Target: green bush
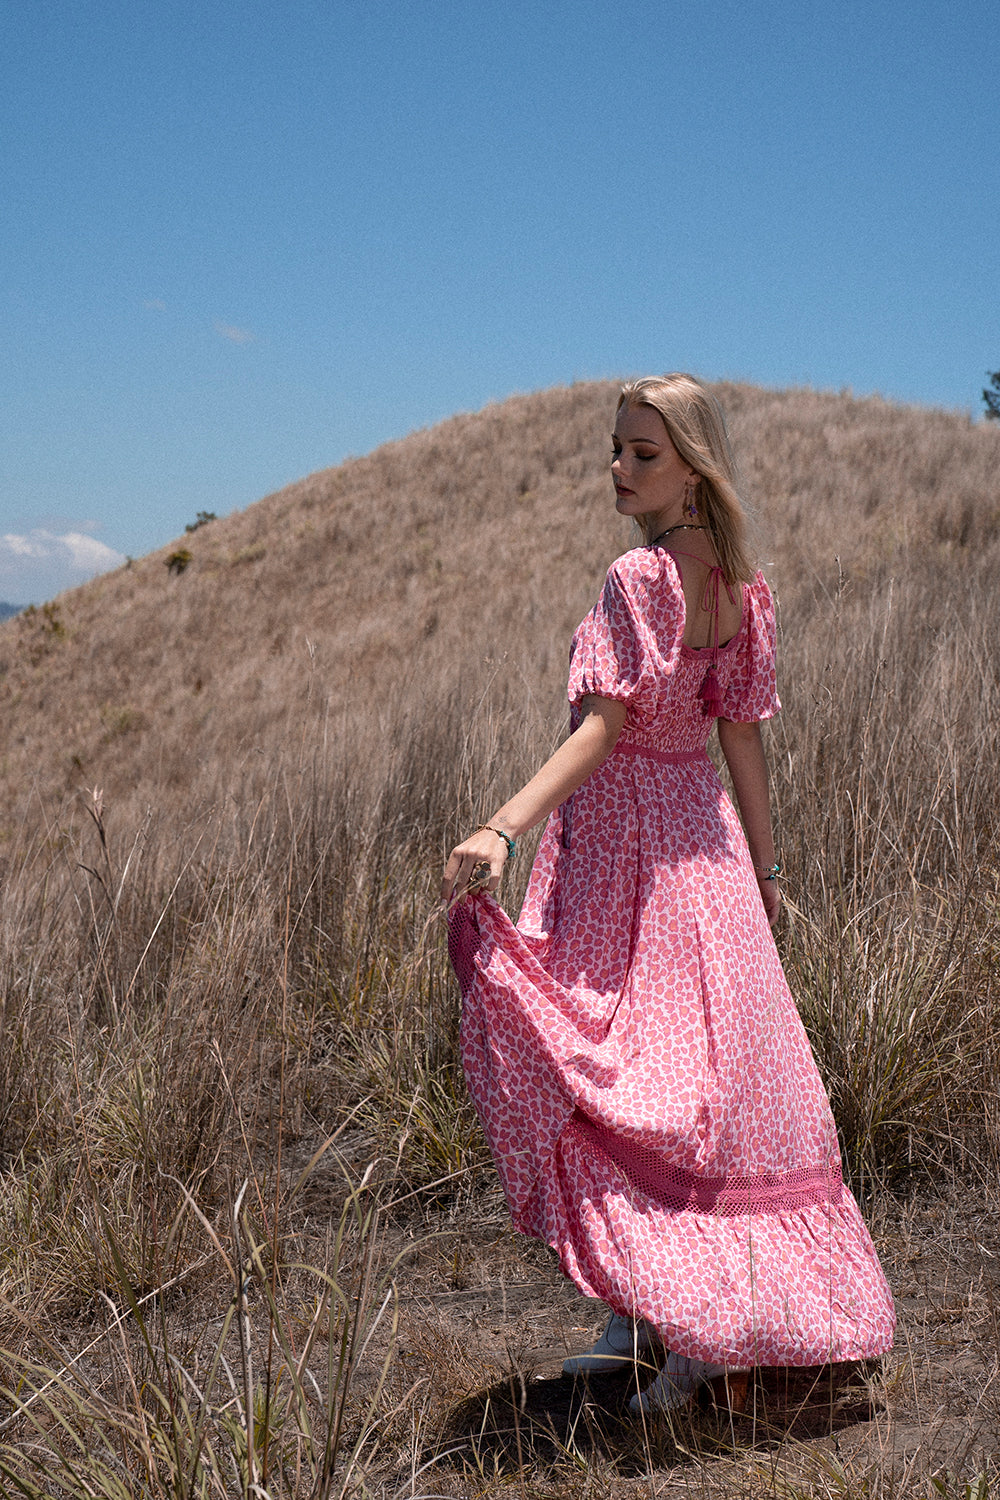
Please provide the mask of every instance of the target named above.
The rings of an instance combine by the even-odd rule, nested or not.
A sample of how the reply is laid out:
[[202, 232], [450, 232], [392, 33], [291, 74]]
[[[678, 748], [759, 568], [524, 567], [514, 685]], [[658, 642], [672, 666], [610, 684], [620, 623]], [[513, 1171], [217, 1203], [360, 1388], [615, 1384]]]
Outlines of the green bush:
[[985, 416], [989, 419], [1000, 419], [1000, 371], [987, 373], [991, 388], [985, 388], [982, 393], [983, 398], [986, 408]]
[[166, 567], [171, 574], [179, 575], [185, 571], [193, 559], [193, 554], [186, 548], [182, 548], [171, 554], [166, 560]]
[[208, 523], [217, 519], [216, 513], [208, 511], [197, 511], [195, 522], [185, 525], [185, 532], [189, 534], [194, 532]]

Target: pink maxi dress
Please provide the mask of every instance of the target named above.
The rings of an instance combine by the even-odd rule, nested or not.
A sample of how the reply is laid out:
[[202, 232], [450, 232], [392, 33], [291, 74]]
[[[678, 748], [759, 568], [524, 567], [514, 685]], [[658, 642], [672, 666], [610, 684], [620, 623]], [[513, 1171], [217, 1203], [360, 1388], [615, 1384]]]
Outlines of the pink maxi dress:
[[762, 575], [743, 587], [742, 622], [735, 638], [713, 651], [684, 646], [684, 596], [675, 560], [665, 549], [641, 547], [624, 554], [610, 568], [599, 601], [574, 634], [569, 685], [575, 715], [585, 693], [627, 703], [627, 721], [612, 754], [546, 823], [518, 925], [485, 893], [466, 898], [451, 913], [449, 947], [464, 997], [460, 1048], [464, 1070], [518, 1230], [550, 1244], [578, 1289], [624, 1315], [646, 1318], [675, 1353], [733, 1367], [810, 1365], [870, 1358], [892, 1345], [893, 1301], [857, 1205], [843, 1183], [835, 1124], [803, 1026], [784, 978], [742, 828], [705, 749], [712, 723], [698, 694], [713, 663], [723, 718], [756, 723], [780, 709], [774, 680], [774, 606]]

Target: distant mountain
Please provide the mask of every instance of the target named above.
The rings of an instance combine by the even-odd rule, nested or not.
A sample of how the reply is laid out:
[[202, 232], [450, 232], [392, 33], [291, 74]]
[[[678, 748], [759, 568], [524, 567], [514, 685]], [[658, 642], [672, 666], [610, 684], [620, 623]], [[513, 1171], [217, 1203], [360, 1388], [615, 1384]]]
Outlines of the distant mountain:
[[0, 621], [7, 619], [19, 613], [25, 606], [11, 604], [0, 600]]

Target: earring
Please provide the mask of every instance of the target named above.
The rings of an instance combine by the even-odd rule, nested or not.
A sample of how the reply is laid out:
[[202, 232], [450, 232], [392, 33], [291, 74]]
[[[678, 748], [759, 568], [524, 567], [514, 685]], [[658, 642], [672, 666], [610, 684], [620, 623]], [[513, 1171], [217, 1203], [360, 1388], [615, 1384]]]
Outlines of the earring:
[[684, 510], [684, 514], [693, 520], [697, 515], [697, 508], [694, 497], [697, 485], [697, 481], [694, 476], [688, 476], [685, 485]]

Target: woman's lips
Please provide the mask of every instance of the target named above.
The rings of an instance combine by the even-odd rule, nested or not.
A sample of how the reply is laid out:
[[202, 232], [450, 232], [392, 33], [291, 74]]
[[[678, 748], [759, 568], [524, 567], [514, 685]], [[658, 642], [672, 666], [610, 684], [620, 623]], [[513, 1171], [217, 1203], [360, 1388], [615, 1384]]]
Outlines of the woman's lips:
[[633, 494], [635, 492], [625, 486], [615, 485], [616, 493], [619, 497], [625, 497]]

